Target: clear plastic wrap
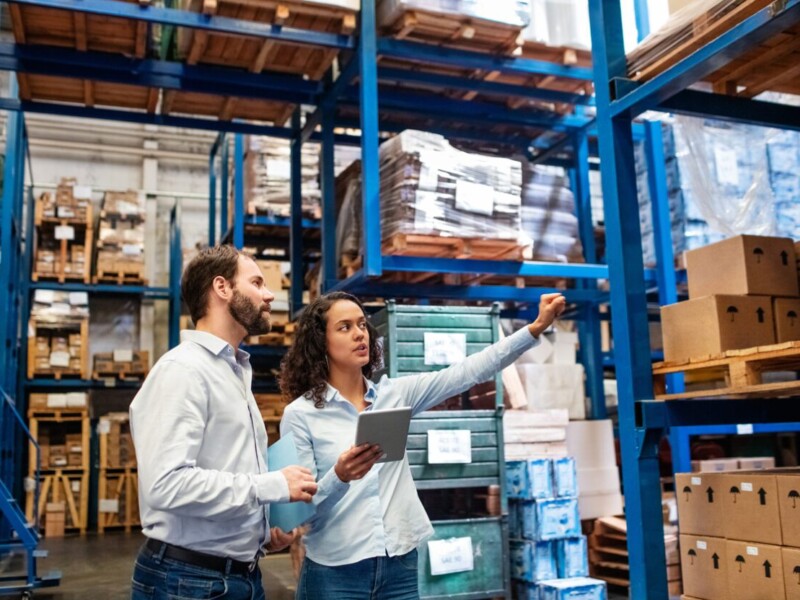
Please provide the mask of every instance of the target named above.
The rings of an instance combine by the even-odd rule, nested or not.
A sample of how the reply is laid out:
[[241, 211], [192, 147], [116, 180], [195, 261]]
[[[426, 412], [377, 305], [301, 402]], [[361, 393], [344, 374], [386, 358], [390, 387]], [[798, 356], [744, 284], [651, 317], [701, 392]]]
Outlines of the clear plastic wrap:
[[767, 128], [733, 124], [687, 117], [676, 117], [677, 152], [688, 211], [687, 216], [689, 223], [698, 224], [701, 220], [710, 227], [710, 239], [693, 236], [691, 248], [714, 241], [714, 237], [725, 237], [742, 234], [776, 235], [776, 216], [774, 198], [770, 185], [767, 145], [777, 137], [778, 132]]
[[377, 23], [382, 26], [391, 24], [402, 14], [409, 11], [420, 10], [441, 14], [444, 18], [448, 16], [467, 17], [523, 28], [530, 24], [530, 0], [379, 0], [377, 7]]

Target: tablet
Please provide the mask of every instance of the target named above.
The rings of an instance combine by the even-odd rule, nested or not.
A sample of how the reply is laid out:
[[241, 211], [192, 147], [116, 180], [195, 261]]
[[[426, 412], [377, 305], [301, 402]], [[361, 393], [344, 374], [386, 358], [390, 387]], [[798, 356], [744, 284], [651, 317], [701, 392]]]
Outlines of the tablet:
[[410, 407], [396, 408], [372, 411], [366, 411], [359, 414], [356, 432], [355, 444], [360, 445], [364, 443], [379, 444], [385, 455], [378, 462], [390, 462], [404, 459], [407, 438], [412, 412]]

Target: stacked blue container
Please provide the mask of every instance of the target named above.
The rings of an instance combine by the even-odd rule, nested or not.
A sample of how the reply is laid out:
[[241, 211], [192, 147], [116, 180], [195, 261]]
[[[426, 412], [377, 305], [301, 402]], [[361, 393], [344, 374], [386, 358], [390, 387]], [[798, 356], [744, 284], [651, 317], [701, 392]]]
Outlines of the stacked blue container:
[[[572, 457], [553, 459], [533, 459], [506, 462], [507, 493], [509, 500], [509, 518], [511, 577], [516, 581], [517, 597], [527, 600], [543, 600], [547, 582], [547, 598], [560, 599], [578, 598], [577, 593], [589, 594], [581, 597], [592, 600], [605, 598], [605, 582], [588, 579], [587, 542], [581, 531], [577, 500], [578, 494], [576, 465]], [[591, 585], [596, 586], [599, 591], [595, 593]], [[587, 580], [591, 584], [587, 589]]]

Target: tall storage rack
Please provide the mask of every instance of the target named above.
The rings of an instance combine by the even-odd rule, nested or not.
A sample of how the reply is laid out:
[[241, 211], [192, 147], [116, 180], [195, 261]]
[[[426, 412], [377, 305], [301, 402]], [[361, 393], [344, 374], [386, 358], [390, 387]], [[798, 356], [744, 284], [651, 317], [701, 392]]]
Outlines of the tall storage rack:
[[[631, 596], [636, 599], [667, 598], [658, 460], [658, 444], [663, 433], [692, 426], [672, 438], [685, 444], [686, 434], [707, 427], [716, 431], [736, 429], [736, 424], [763, 423], [763, 431], [774, 430], [770, 423], [798, 421], [800, 405], [793, 399], [694, 400], [654, 401], [648, 347], [647, 312], [641, 252], [641, 236], [637, 220], [629, 218], [637, 209], [631, 125], [633, 119], [649, 109], [796, 130], [800, 128], [800, 108], [738, 97], [733, 85], [724, 90], [732, 95], [686, 89], [762, 43], [800, 23], [800, 1], [774, 2], [720, 33], [717, 38], [643, 83], [629, 79], [623, 44], [621, 10], [617, 0], [590, 0], [597, 108], [597, 124], [608, 244], [607, 248], [619, 400], [620, 439], [628, 525], [628, 547], [631, 569]], [[659, 255], [659, 280], [670, 285], [662, 289], [661, 303], [672, 301], [667, 296], [673, 293], [672, 264]]]

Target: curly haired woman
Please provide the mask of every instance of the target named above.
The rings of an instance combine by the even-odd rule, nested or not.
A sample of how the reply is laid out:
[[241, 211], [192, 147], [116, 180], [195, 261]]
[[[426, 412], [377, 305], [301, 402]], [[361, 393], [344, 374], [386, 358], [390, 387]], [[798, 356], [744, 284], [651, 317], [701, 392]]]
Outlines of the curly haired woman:
[[417, 547], [434, 532], [416, 491], [407, 459], [375, 465], [383, 453], [377, 445], [352, 446], [359, 412], [409, 406], [415, 415], [490, 378], [538, 343], [538, 336], [564, 311], [565, 299], [559, 294], [546, 294], [541, 297], [538, 317], [533, 323], [467, 359], [441, 371], [391, 379], [383, 377], [377, 384], [369, 381], [382, 359], [377, 334], [367, 318], [358, 298], [338, 291], [319, 298], [307, 307], [299, 320], [296, 338], [281, 366], [281, 390], [286, 397], [296, 399], [285, 409], [280, 434], [293, 433], [301, 464], [311, 469], [318, 481], [318, 490], [313, 501], [317, 509], [304, 538], [307, 550], [296, 595], [299, 600], [339, 599], [412, 600], [418, 599]]

